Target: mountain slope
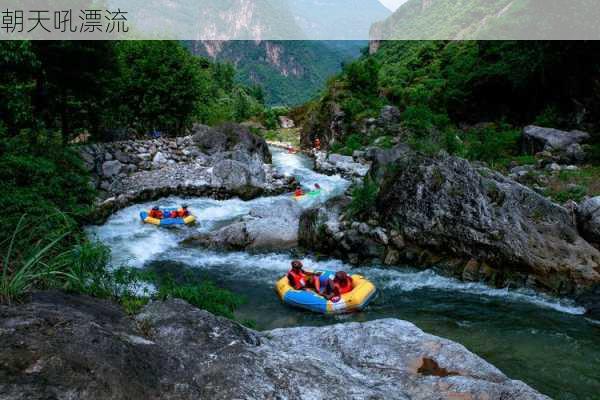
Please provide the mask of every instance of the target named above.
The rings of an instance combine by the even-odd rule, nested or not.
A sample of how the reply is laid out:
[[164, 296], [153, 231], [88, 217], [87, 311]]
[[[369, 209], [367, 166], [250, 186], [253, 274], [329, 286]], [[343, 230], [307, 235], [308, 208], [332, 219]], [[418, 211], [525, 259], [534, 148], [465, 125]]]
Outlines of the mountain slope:
[[358, 41], [328, 42], [306, 41], [198, 41], [190, 43], [190, 48], [195, 55], [207, 56], [219, 61], [227, 61], [235, 65], [238, 73], [238, 80], [249, 85], [261, 85], [265, 91], [266, 102], [271, 105], [296, 105], [308, 100], [321, 90], [324, 84], [329, 77], [339, 72], [341, 63], [358, 57], [360, 48], [366, 46], [366, 42]]
[[563, 0], [410, 0], [404, 4], [388, 19], [373, 26], [371, 30], [371, 38], [401, 40], [420, 39], [424, 40], [439, 39], [534, 39], [539, 38], [554, 39], [598, 37], [600, 30], [596, 22], [600, 15], [600, 11], [595, 0], [571, 0], [567, 6]]

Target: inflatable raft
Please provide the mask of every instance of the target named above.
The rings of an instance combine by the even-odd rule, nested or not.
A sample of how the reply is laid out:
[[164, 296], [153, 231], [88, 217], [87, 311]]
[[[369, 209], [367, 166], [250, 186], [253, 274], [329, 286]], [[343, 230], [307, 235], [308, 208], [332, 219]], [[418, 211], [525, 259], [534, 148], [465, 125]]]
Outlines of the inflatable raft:
[[[165, 218], [159, 219], [150, 217], [148, 211], [141, 211], [140, 216], [141, 220], [145, 223], [161, 226], [186, 225], [192, 224], [196, 222], [196, 217], [190, 214], [189, 216], [182, 218], [181, 217], [175, 218]], [[178, 211], [176, 208], [161, 208], [160, 210], [165, 214], [168, 212]]]
[[[351, 275], [353, 281], [354, 287], [352, 291], [342, 295], [340, 299], [336, 302], [330, 301], [310, 290], [296, 290], [291, 287], [288, 280], [287, 275], [281, 278], [276, 284], [275, 290], [283, 302], [289, 305], [319, 313], [328, 314], [337, 314], [348, 313], [362, 310], [370, 301], [373, 297], [376, 291], [375, 286], [362, 275]], [[320, 276], [321, 286], [325, 287], [328, 279], [333, 279], [335, 275], [335, 271], [315, 271], [323, 274]]]
[[314, 190], [306, 193], [300, 196], [296, 196], [294, 195], [291, 197], [298, 201], [307, 198], [318, 196], [321, 194], [322, 190], [323, 189], [317, 189], [319, 190]]

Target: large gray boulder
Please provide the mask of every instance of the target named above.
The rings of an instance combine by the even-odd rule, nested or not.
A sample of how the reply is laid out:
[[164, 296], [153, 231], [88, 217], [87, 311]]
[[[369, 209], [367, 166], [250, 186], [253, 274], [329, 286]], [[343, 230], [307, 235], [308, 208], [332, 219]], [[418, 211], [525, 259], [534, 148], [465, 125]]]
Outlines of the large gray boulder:
[[552, 202], [528, 188], [486, 168], [473, 166], [468, 161], [446, 155], [432, 158], [412, 152], [406, 152], [391, 165], [377, 198], [377, 210], [380, 214], [382, 223], [389, 228], [399, 230], [406, 241], [437, 254], [444, 254], [478, 260], [498, 269], [507, 277], [555, 293], [568, 295], [585, 291], [600, 281], [600, 253], [579, 235], [571, 215], [566, 209]]
[[271, 163], [271, 155], [266, 142], [263, 138], [252, 133], [248, 127], [239, 124], [227, 123], [220, 126], [212, 128], [204, 125], [195, 125], [192, 130], [192, 141], [199, 147], [202, 152], [211, 155], [224, 152], [236, 150], [242, 150], [246, 152], [250, 155], [258, 154], [261, 159], [264, 163]]
[[298, 225], [301, 209], [295, 200], [281, 198], [267, 204], [259, 204], [253, 208], [244, 220], [235, 222], [216, 231], [193, 236], [184, 241], [185, 245], [200, 246], [215, 249], [232, 251], [245, 250], [256, 250], [269, 251], [289, 249], [298, 245]]
[[583, 237], [589, 241], [597, 245], [600, 245], [600, 195], [586, 200], [577, 207], [576, 211], [578, 227]]
[[120, 161], [116, 160], [111, 160], [109, 161], [105, 161], [102, 165], [102, 175], [107, 178], [111, 178], [116, 176], [122, 171], [123, 165]]
[[[551, 128], [547, 128], [531, 125], [523, 128], [522, 147], [523, 153], [534, 154], [543, 151], [558, 151], [565, 152], [572, 144], [579, 144], [589, 139], [590, 135], [586, 132], [576, 131], [567, 132]], [[572, 148], [570, 152], [575, 151]]]
[[224, 187], [230, 189], [237, 189], [243, 187], [250, 186], [252, 181], [251, 173], [246, 165], [238, 161], [226, 159], [218, 162], [212, 169], [212, 185]]
[[[304, 327], [274, 330], [261, 333], [247, 329], [234, 322], [198, 309], [181, 300], [153, 301], [133, 320], [109, 302], [78, 296], [42, 293], [35, 296], [31, 303], [18, 307], [0, 306], [0, 363], [2, 370], [0, 392], [5, 400], [56, 399], [104, 400], [195, 399], [400, 399], [431, 399], [548, 400], [544, 396], [520, 381], [511, 380], [500, 371], [459, 344], [425, 333], [409, 322], [393, 319], [318, 327]], [[314, 353], [316, 342], [320, 351]]]

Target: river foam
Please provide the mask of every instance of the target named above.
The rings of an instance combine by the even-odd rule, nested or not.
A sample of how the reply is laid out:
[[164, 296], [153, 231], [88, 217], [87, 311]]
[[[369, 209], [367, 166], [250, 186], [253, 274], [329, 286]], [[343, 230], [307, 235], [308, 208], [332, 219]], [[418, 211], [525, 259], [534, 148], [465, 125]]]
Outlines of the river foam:
[[[206, 198], [189, 198], [169, 197], [153, 203], [138, 204], [119, 211], [109, 218], [103, 226], [87, 227], [88, 234], [111, 247], [113, 257], [112, 264], [116, 267], [124, 265], [141, 268], [151, 261], [178, 261], [196, 268], [219, 271], [237, 279], [252, 281], [270, 286], [288, 270], [292, 257], [285, 253], [250, 254], [243, 252], [216, 252], [199, 249], [180, 247], [179, 242], [192, 233], [211, 231], [248, 215], [254, 206], [268, 206], [282, 197], [289, 197], [291, 193], [282, 196], [259, 198], [248, 202], [239, 199], [217, 200]], [[524, 289], [495, 289], [480, 283], [468, 283], [436, 274], [433, 270], [395, 269], [373, 266], [356, 270], [372, 279], [381, 291], [388, 291], [401, 294], [427, 289], [478, 296], [482, 299], [494, 299], [506, 302], [523, 302], [569, 314], [582, 314], [586, 311], [569, 300], [555, 298]], [[323, 190], [323, 194], [299, 203], [304, 209], [345, 192], [350, 183], [339, 176], [326, 176], [313, 171], [311, 160], [299, 154], [288, 154], [285, 150], [272, 149], [274, 166], [282, 173], [295, 176], [307, 190], [318, 182]], [[193, 227], [177, 227], [170, 229], [159, 229], [154, 226], [142, 224], [138, 213], [154, 204], [162, 206], [177, 206], [185, 201], [198, 215], [201, 223]], [[303, 261], [307, 269], [350, 270], [350, 266], [339, 260], [318, 261], [304, 257]]]

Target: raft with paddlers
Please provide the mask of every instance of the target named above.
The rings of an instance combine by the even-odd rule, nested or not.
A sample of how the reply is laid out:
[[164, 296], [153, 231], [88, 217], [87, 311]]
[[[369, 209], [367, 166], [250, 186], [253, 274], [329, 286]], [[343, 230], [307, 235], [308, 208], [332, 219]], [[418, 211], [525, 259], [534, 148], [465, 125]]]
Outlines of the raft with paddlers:
[[188, 225], [196, 222], [196, 217], [187, 210], [187, 206], [183, 205], [181, 209], [173, 208], [154, 207], [150, 210], [140, 212], [140, 218], [145, 223], [161, 226]]
[[319, 196], [322, 192], [322, 190], [319, 184], [315, 184], [313, 190], [308, 192], [305, 192], [299, 187], [298, 186], [294, 192], [293, 198], [296, 200], [301, 200], [307, 197], [314, 197]]
[[[298, 290], [291, 286], [289, 279], [287, 275], [278, 280], [275, 287], [276, 292], [282, 301], [288, 305], [304, 309], [318, 313], [329, 314], [338, 314], [354, 312], [364, 309], [374, 296], [376, 291], [375, 286], [363, 276], [356, 274], [350, 275], [352, 283], [352, 289], [348, 292], [332, 298], [330, 300], [313, 290], [307, 289]], [[317, 274], [321, 288], [325, 288], [329, 282], [333, 281], [336, 275], [335, 271], [313, 271]]]
[[314, 197], [319, 196], [322, 192], [322, 190], [321, 189], [317, 189], [309, 192], [304, 192], [301, 194], [294, 194], [293, 197], [296, 200], [301, 200], [308, 197]]

